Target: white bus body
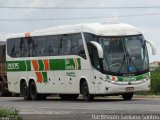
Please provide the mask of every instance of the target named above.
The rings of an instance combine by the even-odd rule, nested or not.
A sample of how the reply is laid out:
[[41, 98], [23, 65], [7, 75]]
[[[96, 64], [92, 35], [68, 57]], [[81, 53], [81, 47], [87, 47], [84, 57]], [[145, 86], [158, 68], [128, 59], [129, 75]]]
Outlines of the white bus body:
[[[150, 78], [148, 56], [146, 45], [146, 43], [140, 30], [133, 26], [125, 24], [108, 24], [95, 23], [91, 24], [82, 24], [62, 26], [26, 33], [14, 34], [7, 37], [7, 52], [6, 56], [7, 64], [7, 74], [9, 91], [17, 93], [21, 93], [24, 97], [24, 99], [42, 99], [46, 97], [46, 95], [53, 94], [60, 94], [62, 99], [72, 99], [77, 98], [79, 94], [83, 94], [83, 99], [87, 101], [91, 100], [96, 95], [122, 95], [124, 100], [130, 100], [134, 92], [139, 91], [146, 91], [150, 90]], [[147, 41], [151, 44], [154, 52], [154, 47], [151, 42]]]

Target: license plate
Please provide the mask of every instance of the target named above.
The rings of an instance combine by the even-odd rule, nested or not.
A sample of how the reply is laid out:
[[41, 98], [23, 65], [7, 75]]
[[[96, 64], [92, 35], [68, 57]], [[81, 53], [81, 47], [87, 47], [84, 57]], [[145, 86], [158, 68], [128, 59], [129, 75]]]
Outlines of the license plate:
[[126, 87], [126, 91], [133, 91], [134, 89], [134, 87]]

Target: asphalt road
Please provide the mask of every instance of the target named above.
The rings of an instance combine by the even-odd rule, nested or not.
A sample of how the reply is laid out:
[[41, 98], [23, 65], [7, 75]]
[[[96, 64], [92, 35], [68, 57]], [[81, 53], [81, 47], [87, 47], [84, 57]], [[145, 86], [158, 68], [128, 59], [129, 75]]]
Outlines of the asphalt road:
[[0, 98], [0, 108], [15, 108], [19, 110], [24, 120], [73, 120], [109, 120], [113, 119], [120, 120], [126, 120], [130, 119], [131, 120], [136, 118], [137, 119], [149, 119], [159, 120], [160, 118], [160, 99], [158, 98], [133, 98], [133, 100], [129, 101], [123, 101], [122, 98], [117, 97], [113, 98], [97, 99], [91, 102], [85, 102], [80, 99], [79, 99], [75, 101], [61, 101], [59, 98], [55, 97], [51, 97], [46, 100], [40, 101], [24, 101], [23, 98], [19, 97], [4, 97]]

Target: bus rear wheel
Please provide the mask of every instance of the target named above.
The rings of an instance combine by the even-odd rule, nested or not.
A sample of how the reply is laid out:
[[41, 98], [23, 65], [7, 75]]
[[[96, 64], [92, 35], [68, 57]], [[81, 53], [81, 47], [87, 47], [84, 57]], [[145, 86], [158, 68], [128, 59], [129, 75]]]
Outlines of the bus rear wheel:
[[132, 99], [133, 95], [133, 93], [126, 93], [122, 94], [122, 96], [123, 100], [127, 101]]
[[3, 83], [4, 82], [0, 81], [0, 97], [2, 97], [4, 93], [4, 88]]
[[82, 86], [81, 91], [83, 98], [84, 101], [90, 101], [94, 99], [94, 95], [93, 95], [89, 93], [88, 85], [86, 81], [83, 82], [81, 88]]
[[29, 88], [29, 92], [30, 94], [31, 100], [37, 100], [38, 99], [38, 95], [36, 85], [34, 81], [33, 80], [30, 84]]
[[24, 100], [30, 100], [29, 90], [27, 86], [26, 82], [22, 82], [21, 89], [21, 93], [24, 98]]

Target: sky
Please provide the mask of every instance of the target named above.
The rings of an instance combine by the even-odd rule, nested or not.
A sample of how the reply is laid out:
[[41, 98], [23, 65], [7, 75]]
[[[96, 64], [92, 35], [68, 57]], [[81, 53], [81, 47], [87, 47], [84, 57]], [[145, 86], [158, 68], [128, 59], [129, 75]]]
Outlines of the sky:
[[[150, 62], [156, 61], [160, 61], [160, 49], [159, 45], [160, 45], [159, 41], [160, 37], [159, 38], [160, 32], [160, 0], [0, 0], [0, 39], [4, 40], [4, 37], [8, 34], [25, 32], [29, 32], [55, 26], [82, 23], [104, 22], [115, 17], [117, 18], [120, 23], [125, 23], [133, 25], [141, 29], [144, 34], [145, 39], [153, 41], [155, 43], [157, 50], [157, 54], [153, 56], [151, 53], [151, 48], [148, 46]], [[32, 9], [36, 7], [41, 8], [43, 7], [48, 8], [55, 8], [53, 9]], [[17, 9], [12, 7], [22, 7]], [[106, 8], [111, 7], [111, 10]], [[30, 6], [32, 8], [26, 8]], [[133, 7], [131, 9], [127, 7]], [[3, 8], [8, 7], [10, 8]]]

